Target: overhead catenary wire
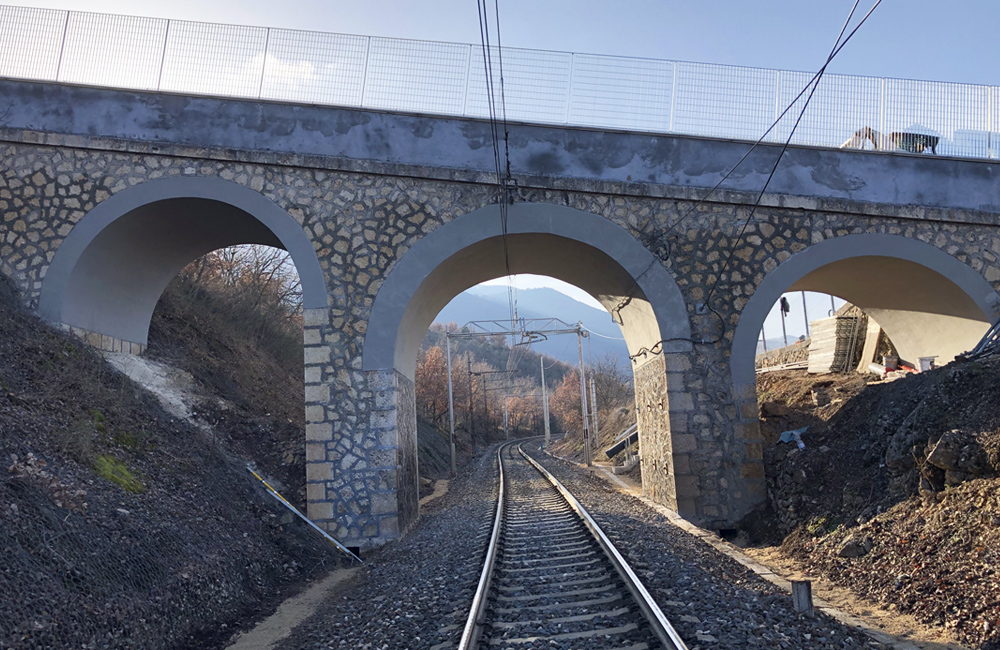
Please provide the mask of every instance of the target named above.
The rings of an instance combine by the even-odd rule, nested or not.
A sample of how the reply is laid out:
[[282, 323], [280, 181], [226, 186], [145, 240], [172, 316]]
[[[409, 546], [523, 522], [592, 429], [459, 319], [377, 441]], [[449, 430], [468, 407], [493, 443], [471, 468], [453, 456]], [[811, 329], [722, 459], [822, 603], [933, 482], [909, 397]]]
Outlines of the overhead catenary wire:
[[[515, 327], [518, 318], [516, 276], [511, 272], [509, 250], [508, 207], [513, 198], [511, 191], [511, 171], [509, 149], [509, 132], [507, 123], [499, 10], [498, 1], [494, 0], [495, 32], [500, 88], [499, 105], [498, 109], [493, 67], [492, 46], [490, 42], [489, 15], [487, 0], [477, 0], [477, 9], [479, 14], [490, 127], [497, 184], [497, 201], [499, 206], [504, 269], [506, 273], [508, 301], [512, 331]], [[523, 355], [523, 351], [518, 354], [512, 338], [507, 363], [508, 379]], [[504, 147], [501, 155], [500, 140], [500, 124], [502, 120]]]
[[[704, 344], [720, 342], [725, 331], [725, 319], [711, 305], [711, 300], [740, 243], [751, 221], [804, 114], [826, 70], [830, 64], [872, 14], [883, 0], [876, 0], [872, 7], [844, 39], [844, 35], [856, 10], [860, 0], [856, 0], [825, 63], [762, 136], [724, 176], [720, 181], [701, 198], [698, 202], [671, 224], [659, 239], [665, 241], [664, 237], [677, 225], [685, 219], [720, 186], [764, 139], [807, 91], [809, 93], [790, 132], [781, 149], [767, 178], [741, 227], [737, 238], [731, 246], [723, 265], [705, 299], [702, 303], [706, 311], [715, 315], [719, 320], [723, 331], [712, 341], [677, 338], [665, 339], [657, 342], [651, 347], [642, 347], [629, 358], [634, 361], [649, 354], [662, 354], [664, 343], [681, 340]], [[639, 279], [651, 269], [656, 260], [653, 260], [636, 279], [625, 298], [615, 310], [619, 311], [630, 301]]]
[[705, 299], [705, 306], [709, 304], [738, 247], [742, 241], [748, 227], [789, 145], [827, 68], [839, 52], [867, 20], [883, 0], [877, 0], [868, 12], [841, 44], [841, 40], [856, 10], [860, 0], [856, 0], [826, 61], [815, 76], [808, 95], [790, 132], [777, 156], [769, 174], [749, 211], [736, 239], [731, 246], [723, 265]]
[[[663, 259], [669, 258], [671, 250], [667, 237], [677, 226], [688, 218], [724, 184], [731, 176], [764, 141], [767, 137], [780, 123], [807, 91], [813, 92], [829, 64], [839, 53], [882, 1], [878, 0], [842, 43], [840, 41], [855, 12], [860, 0], [856, 0], [840, 33], [834, 47], [825, 64], [812, 77], [764, 132], [748, 149], [743, 155], [724, 175], [678, 218], [669, 224], [665, 230], [657, 236], [657, 241], [667, 249]], [[624, 324], [620, 312], [632, 299], [639, 280], [652, 268], [656, 261], [654, 258], [641, 273], [636, 276], [632, 286], [616, 307], [611, 310], [613, 321], [620, 325]]]

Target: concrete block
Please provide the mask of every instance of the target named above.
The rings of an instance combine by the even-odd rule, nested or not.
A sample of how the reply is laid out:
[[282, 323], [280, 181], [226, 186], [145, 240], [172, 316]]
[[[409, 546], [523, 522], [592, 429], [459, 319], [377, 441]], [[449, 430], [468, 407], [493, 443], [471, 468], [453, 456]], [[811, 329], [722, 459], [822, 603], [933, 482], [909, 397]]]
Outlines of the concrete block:
[[666, 375], [666, 384], [668, 388], [668, 391], [683, 391], [686, 387], [685, 375], [682, 373], [672, 373], [668, 372]]
[[375, 515], [384, 514], [395, 514], [398, 506], [397, 495], [393, 490], [392, 492], [376, 492], [371, 495], [370, 513]]
[[307, 423], [305, 428], [306, 438], [307, 441], [316, 441], [323, 442], [332, 441], [333, 437], [333, 427], [332, 423], [324, 422], [318, 423]]
[[741, 418], [750, 420], [759, 418], [759, 409], [756, 400], [752, 402], [741, 402], [739, 405], [739, 410]]
[[304, 380], [305, 384], [317, 384], [321, 382], [322, 376], [322, 366], [306, 366], [304, 370]]
[[393, 370], [378, 370], [367, 372], [368, 386], [371, 390], [377, 391], [382, 390], [394, 390], [396, 386], [395, 373]]
[[326, 461], [326, 443], [314, 442], [307, 442], [305, 447], [307, 463], [317, 461]]
[[379, 519], [378, 530], [380, 536], [386, 538], [399, 538], [399, 530], [398, 517], [394, 516], [387, 516]]
[[319, 345], [323, 343], [321, 331], [315, 328], [306, 328], [303, 332], [303, 341], [304, 345]]
[[396, 423], [397, 412], [394, 408], [393, 410], [386, 410], [374, 411], [370, 413], [370, 418], [369, 422], [372, 430], [381, 430], [396, 429]]
[[309, 501], [307, 504], [307, 514], [308, 518], [314, 521], [333, 520], [333, 503], [329, 501]]
[[740, 474], [742, 478], [757, 479], [763, 479], [765, 475], [763, 462], [748, 462], [741, 465]]
[[701, 494], [700, 477], [696, 475], [675, 475], [675, 481], [676, 493], [680, 499], [682, 497], [691, 498]]
[[325, 461], [315, 462], [307, 462], [305, 466], [306, 472], [306, 480], [309, 482], [325, 482], [333, 480], [333, 469], [332, 464]]
[[694, 400], [692, 394], [685, 392], [668, 392], [668, 398], [669, 408], [671, 412], [676, 411], [690, 411], [694, 410]]
[[397, 457], [398, 453], [396, 449], [392, 448], [390, 449], [380, 449], [372, 450], [369, 454], [369, 460], [371, 468], [395, 468], [397, 465]]
[[666, 353], [663, 357], [667, 373], [668, 372], [682, 372], [690, 370], [692, 366], [688, 354]]
[[393, 409], [396, 407], [396, 392], [393, 390], [380, 390], [375, 393], [375, 408], [384, 410]]
[[733, 389], [733, 395], [736, 402], [747, 402], [751, 401], [756, 403], [757, 399], [756, 384], [734, 384]]
[[326, 500], [326, 488], [325, 483], [307, 483], [306, 488], [306, 496], [307, 502], [317, 502]]
[[313, 347], [304, 347], [304, 363], [307, 365], [325, 364], [330, 362], [330, 349], [326, 346], [317, 346]]
[[745, 445], [746, 453], [746, 458], [749, 460], [763, 460], [762, 444], [758, 442], [748, 443]]
[[330, 386], [322, 383], [317, 385], [305, 385], [305, 399], [306, 403], [321, 404], [328, 404], [330, 400]]
[[696, 436], [689, 434], [671, 435], [672, 443], [672, 452], [675, 454], [682, 454], [697, 451], [698, 447]]
[[735, 423], [735, 431], [739, 439], [748, 440], [762, 440], [762, 435], [760, 429], [760, 425], [759, 420], [753, 420], [751, 421], [743, 421]]
[[323, 405], [307, 405], [305, 408], [306, 423], [315, 423], [322, 422], [326, 419], [325, 408]]
[[689, 416], [687, 413], [671, 412], [669, 415], [669, 429], [672, 434], [683, 434], [689, 432]]
[[303, 325], [307, 328], [322, 326], [328, 322], [328, 310], [323, 308], [316, 308], [312, 309], [303, 309]]
[[676, 454], [672, 454], [673, 470], [675, 474], [691, 474], [690, 457], [688, 454]]
[[678, 498], [676, 501], [677, 509], [677, 513], [682, 517], [690, 521], [696, 521], [699, 519], [698, 514], [697, 501], [692, 498]]

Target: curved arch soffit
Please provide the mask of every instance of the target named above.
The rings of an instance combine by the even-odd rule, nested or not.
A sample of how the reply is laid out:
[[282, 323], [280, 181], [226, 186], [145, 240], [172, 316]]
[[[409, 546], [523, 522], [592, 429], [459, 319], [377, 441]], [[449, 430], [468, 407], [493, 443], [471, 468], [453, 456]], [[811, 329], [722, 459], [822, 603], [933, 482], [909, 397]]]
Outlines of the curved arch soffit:
[[[508, 247], [511, 273], [530, 273], [558, 278], [587, 291], [606, 306], [613, 306], [635, 285], [634, 298], [621, 312], [623, 330], [630, 352], [668, 338], [690, 339], [691, 333], [685, 302], [675, 281], [652, 254], [621, 227], [600, 216], [564, 206], [524, 203], [508, 207]], [[393, 267], [375, 298], [365, 336], [363, 368], [367, 370], [395, 369], [412, 380], [417, 349], [429, 325], [450, 299], [474, 285], [505, 275], [499, 207], [491, 204], [442, 225], [415, 244]], [[666, 345], [667, 350], [686, 349], [691, 345], [685, 341]]]
[[[798, 289], [794, 286], [811, 273], [829, 265], [855, 258], [891, 258], [919, 266], [940, 276], [963, 292], [970, 303], [969, 308], [981, 310], [983, 323], [991, 322], [997, 313], [998, 295], [987, 281], [970, 267], [932, 245], [921, 241], [896, 235], [878, 234], [854, 234], [825, 240], [794, 254], [765, 277], [742, 311], [733, 339], [731, 361], [734, 386], [753, 385], [755, 380], [754, 357], [762, 324], [775, 303], [784, 292]], [[877, 285], [878, 279], [872, 278], [872, 283]]]
[[212, 177], [176, 177], [149, 181], [126, 189], [110, 197], [89, 211], [75, 226], [59, 247], [43, 281], [39, 301], [39, 314], [50, 322], [61, 322], [69, 285], [78, 264], [90, 245], [115, 222], [141, 208], [172, 199], [202, 199], [227, 205], [251, 217], [270, 232], [276, 240], [272, 245], [280, 244], [289, 254], [296, 267], [301, 282], [304, 308], [324, 308], [328, 305], [325, 277], [311, 241], [293, 217], [264, 196], [242, 185]]

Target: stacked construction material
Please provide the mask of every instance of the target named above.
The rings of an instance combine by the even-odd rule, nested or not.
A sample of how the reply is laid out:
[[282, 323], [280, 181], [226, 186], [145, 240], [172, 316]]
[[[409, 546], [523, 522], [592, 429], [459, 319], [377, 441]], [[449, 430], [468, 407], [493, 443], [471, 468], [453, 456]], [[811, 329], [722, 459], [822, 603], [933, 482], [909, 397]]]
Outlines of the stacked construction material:
[[811, 338], [810, 336], [808, 371], [812, 374], [822, 374], [846, 371], [852, 364], [859, 335], [857, 317], [849, 316], [835, 316], [810, 322]]

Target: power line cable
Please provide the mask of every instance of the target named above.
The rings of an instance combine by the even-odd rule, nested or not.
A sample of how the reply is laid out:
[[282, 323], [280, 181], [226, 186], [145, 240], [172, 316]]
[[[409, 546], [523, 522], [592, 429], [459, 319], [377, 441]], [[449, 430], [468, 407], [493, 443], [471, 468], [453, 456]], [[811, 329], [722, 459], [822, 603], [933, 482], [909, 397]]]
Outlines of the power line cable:
[[723, 275], [726, 271], [736, 250], [742, 241], [746, 231], [786, 151], [818, 87], [824, 73], [829, 65], [840, 50], [865, 22], [882, 0], [877, 0], [873, 6], [842, 44], [840, 43], [860, 0], [855, 0], [854, 5], [826, 61], [817, 74], [807, 97], [797, 118], [776, 159], [772, 168], [746, 218], [735, 241], [731, 247], [723, 265], [706, 297], [704, 305], [708, 305]]
[[601, 334], [583, 325], [583, 329], [595, 336], [610, 340], [619, 341], [625, 341], [625, 339], [621, 337], [613, 337]]
[[[808, 89], [809, 94], [765, 182], [743, 224], [738, 237], [731, 247], [724, 264], [703, 303], [706, 309], [718, 318], [722, 326], [722, 332], [712, 341], [698, 341], [681, 337], [660, 340], [650, 348], [644, 347], [629, 357], [633, 361], [648, 354], [661, 354], [665, 343], [678, 340], [685, 340], [705, 344], [717, 343], [721, 340], [725, 329], [725, 319], [712, 307], [710, 302], [719, 283], [744, 235], [747, 228], [791, 140], [828, 66], [883, 1], [877, 0], [855, 28], [844, 39], [843, 36], [860, 1], [856, 0], [826, 61], [810, 82], [796, 97], [782, 114], [782, 118]], [[638, 280], [652, 267], [656, 260], [653, 260], [637, 278], [620, 307], [616, 307], [616, 312], [631, 300], [631, 295], [638, 284]], [[697, 207], [699, 202], [672, 224], [671, 229], [681, 221]], [[727, 178], [749, 154], [749, 150], [723, 179]], [[763, 136], [750, 148], [750, 152], [763, 140]], [[702, 200], [721, 185], [721, 180]], [[768, 130], [774, 129], [776, 122]]]
[[[820, 68], [758, 139], [712, 188], [708, 190], [687, 210], [656, 237], [657, 242], [666, 247], [666, 252], [663, 256], [664, 260], [670, 257], [670, 245], [666, 237], [681, 223], [693, 214], [710, 196], [714, 194], [762, 143], [768, 135], [772, 132], [807, 91], [815, 88], [829, 64], [843, 48], [882, 1], [878, 0], [872, 8], [842, 43], [840, 41], [860, 1], [856, 0], [840, 33], [834, 48], [824, 65]], [[618, 305], [611, 310], [613, 321], [620, 325], [624, 324], [620, 312], [632, 299], [639, 280], [655, 265], [655, 258], [635, 279], [632, 286]]]

